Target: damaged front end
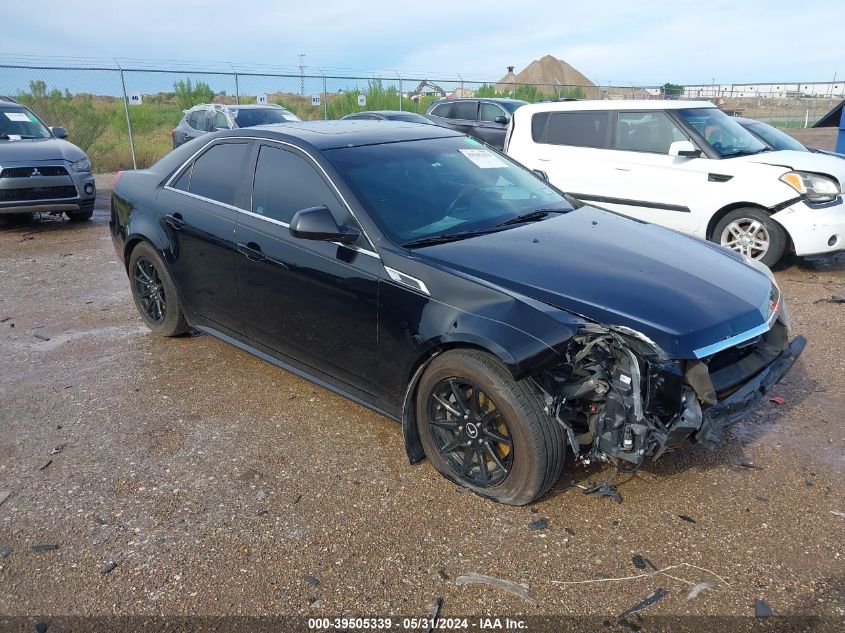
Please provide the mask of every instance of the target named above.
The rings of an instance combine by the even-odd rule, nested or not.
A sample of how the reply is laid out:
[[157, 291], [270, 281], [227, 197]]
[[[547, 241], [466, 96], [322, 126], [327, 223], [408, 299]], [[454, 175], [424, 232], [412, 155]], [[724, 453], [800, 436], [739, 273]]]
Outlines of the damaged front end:
[[802, 336], [788, 342], [786, 318], [777, 320], [767, 331], [751, 339], [701, 358], [683, 360], [671, 359], [648, 338], [632, 330], [588, 325], [570, 340], [563, 352], [565, 361], [533, 378], [546, 395], [546, 409], [564, 428], [570, 445], [577, 458], [587, 462], [598, 460], [624, 460], [638, 467], [647, 457], [656, 457], [669, 448], [693, 441], [712, 448], [721, 439], [723, 428], [742, 419], [787, 372], [805, 347], [806, 341]]

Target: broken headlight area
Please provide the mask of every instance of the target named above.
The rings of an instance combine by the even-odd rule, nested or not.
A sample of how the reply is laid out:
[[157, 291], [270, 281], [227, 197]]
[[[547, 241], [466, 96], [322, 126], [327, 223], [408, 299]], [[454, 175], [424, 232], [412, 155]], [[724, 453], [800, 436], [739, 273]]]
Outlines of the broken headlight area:
[[639, 466], [649, 456], [659, 456], [665, 449], [693, 441], [712, 447], [720, 440], [724, 427], [740, 420], [789, 369], [806, 344], [802, 336], [788, 343], [786, 326], [778, 321], [763, 335], [703, 359], [681, 360], [670, 359], [646, 338], [632, 331], [614, 330], [590, 326], [571, 339], [563, 352], [565, 361], [534, 378], [546, 395], [546, 409], [565, 429], [569, 444], [576, 456], [585, 461], [620, 459]]

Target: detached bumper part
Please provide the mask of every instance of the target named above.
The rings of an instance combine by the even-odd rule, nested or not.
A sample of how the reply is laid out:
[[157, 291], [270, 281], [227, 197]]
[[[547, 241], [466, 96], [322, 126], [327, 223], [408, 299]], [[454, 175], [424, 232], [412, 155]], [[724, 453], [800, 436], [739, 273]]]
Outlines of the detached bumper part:
[[802, 336], [797, 336], [788, 346], [767, 368], [732, 394], [704, 411], [701, 427], [695, 436], [696, 441], [711, 448], [722, 439], [722, 429], [743, 419], [748, 413], [791, 368], [806, 346], [806, 339]]

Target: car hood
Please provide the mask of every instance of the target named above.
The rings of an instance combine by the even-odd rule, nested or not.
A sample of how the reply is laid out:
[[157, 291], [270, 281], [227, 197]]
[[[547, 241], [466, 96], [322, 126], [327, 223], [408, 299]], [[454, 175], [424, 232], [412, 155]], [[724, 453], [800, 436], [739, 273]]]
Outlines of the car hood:
[[75, 145], [65, 140], [56, 138], [48, 138], [44, 139], [23, 139], [18, 141], [0, 140], [0, 166], [5, 166], [12, 163], [28, 163], [45, 161], [64, 161], [74, 162], [85, 158], [85, 153]]
[[830, 175], [835, 177], [839, 182], [841, 187], [845, 187], [845, 161], [836, 156], [822, 153], [787, 150], [764, 152], [757, 154], [729, 159], [784, 167], [790, 169]]
[[582, 207], [574, 211], [531, 224], [455, 242], [418, 249], [415, 255], [435, 265], [452, 269], [608, 326], [625, 326], [646, 335], [674, 359], [695, 358], [695, 350], [709, 346], [764, 324], [769, 316], [770, 278], [720, 247], [655, 225], [643, 223], [590, 207]]

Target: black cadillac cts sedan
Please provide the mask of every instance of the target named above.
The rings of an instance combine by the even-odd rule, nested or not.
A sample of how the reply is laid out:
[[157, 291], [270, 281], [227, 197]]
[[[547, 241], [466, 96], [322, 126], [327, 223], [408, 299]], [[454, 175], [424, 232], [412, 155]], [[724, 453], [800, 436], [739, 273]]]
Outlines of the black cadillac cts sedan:
[[215, 133], [185, 144], [148, 169], [124, 173], [114, 187], [111, 232], [141, 317], [151, 330], [170, 337], [195, 327], [401, 422], [410, 462], [427, 457], [442, 475], [478, 493], [508, 504], [527, 504], [547, 491], [558, 479], [566, 456], [632, 465], [688, 440], [714, 446], [726, 425], [740, 420], [789, 369], [806, 344], [803, 338], [787, 339], [788, 317], [777, 285], [766, 268], [753, 266], [715, 245], [578, 203], [500, 153], [454, 131], [423, 125], [345, 121], [289, 124]]

